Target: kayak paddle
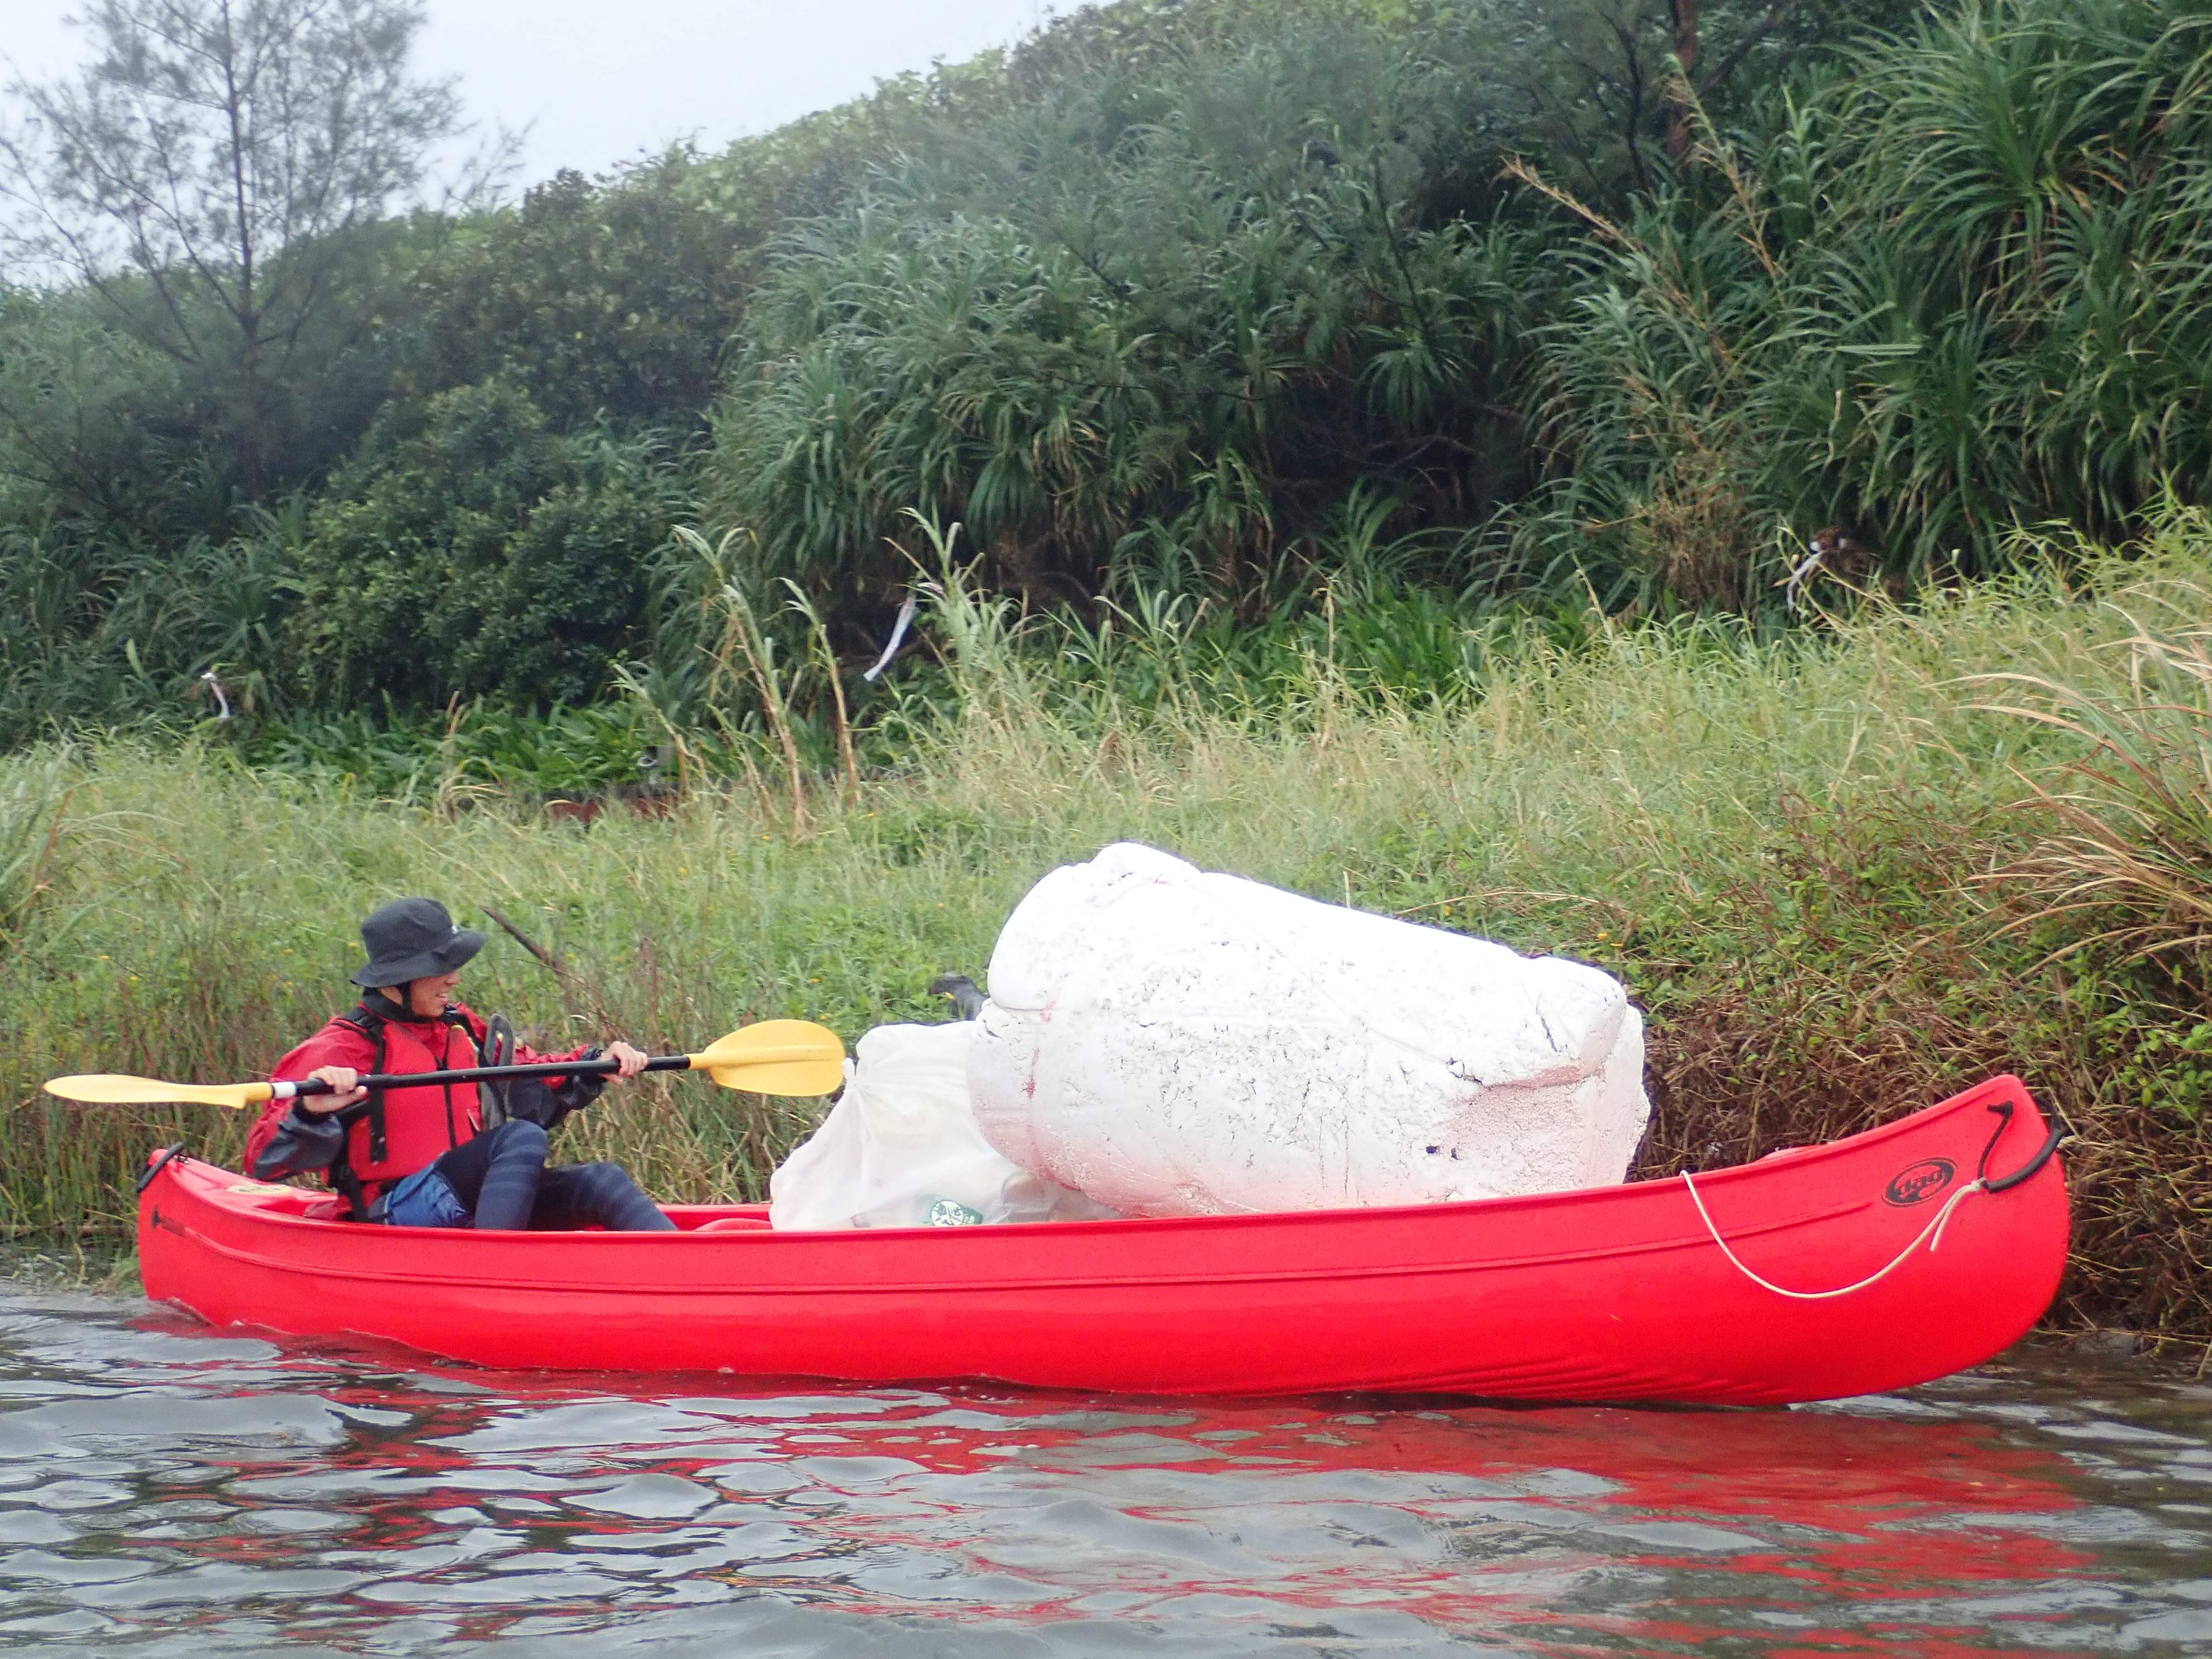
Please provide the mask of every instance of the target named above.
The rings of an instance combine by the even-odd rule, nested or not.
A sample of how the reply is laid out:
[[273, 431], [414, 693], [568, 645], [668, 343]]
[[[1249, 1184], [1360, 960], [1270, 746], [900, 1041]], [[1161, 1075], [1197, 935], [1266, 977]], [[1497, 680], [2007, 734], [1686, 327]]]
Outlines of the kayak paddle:
[[[811, 1022], [781, 1019], [757, 1023], [727, 1034], [699, 1053], [649, 1058], [646, 1071], [705, 1071], [724, 1088], [787, 1097], [817, 1097], [834, 1091], [842, 1082], [844, 1048], [835, 1032]], [[260, 1082], [219, 1085], [187, 1085], [125, 1075], [88, 1074], [51, 1079], [44, 1088], [58, 1097], [81, 1103], [123, 1104], [199, 1103], [242, 1109], [270, 1101], [334, 1092], [321, 1080]], [[372, 1088], [614, 1073], [619, 1063], [605, 1056], [595, 1060], [474, 1067], [438, 1073], [363, 1076], [361, 1084]]]

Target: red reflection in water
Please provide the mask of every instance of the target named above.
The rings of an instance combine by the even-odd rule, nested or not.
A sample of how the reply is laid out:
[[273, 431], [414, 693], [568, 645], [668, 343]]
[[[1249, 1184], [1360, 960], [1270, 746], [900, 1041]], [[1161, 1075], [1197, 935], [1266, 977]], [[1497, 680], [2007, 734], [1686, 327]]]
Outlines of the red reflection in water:
[[[334, 1544], [367, 1553], [420, 1551], [479, 1525], [430, 1517], [486, 1503], [486, 1470], [560, 1477], [538, 1492], [545, 1513], [495, 1517], [530, 1552], [593, 1555], [660, 1534], [671, 1552], [768, 1518], [799, 1534], [798, 1553], [638, 1578], [635, 1594], [467, 1611], [467, 1633], [489, 1639], [515, 1615], [598, 1612], [614, 1622], [689, 1577], [849, 1610], [971, 1624], [1248, 1619], [1256, 1636], [1293, 1608], [1312, 1624], [1386, 1608], [1444, 1634], [1487, 1638], [1550, 1656], [1688, 1652], [1714, 1644], [1763, 1659], [1872, 1651], [1938, 1658], [2002, 1650], [2004, 1631], [2044, 1620], [2034, 1602], [2055, 1581], [2095, 1573], [2096, 1560], [2023, 1526], [2077, 1506], [2064, 1462], [1971, 1422], [1861, 1418], [1842, 1413], [1388, 1407], [1364, 1413], [1346, 1400], [1206, 1403], [952, 1390], [837, 1393], [814, 1383], [651, 1393], [431, 1366], [410, 1360], [414, 1377], [449, 1376], [497, 1392], [456, 1398], [334, 1368], [324, 1399], [405, 1417], [387, 1428], [358, 1422], [348, 1443], [288, 1470], [357, 1476], [314, 1502], [363, 1521]], [[649, 1473], [719, 1487], [745, 1518], [640, 1518], [571, 1508], [562, 1500]], [[297, 1564], [301, 1544], [281, 1536], [234, 1536], [188, 1547], [266, 1565]], [[394, 1567], [398, 1583], [496, 1585], [495, 1560]], [[502, 1426], [566, 1421], [574, 1415], [577, 1437], [501, 1442]], [[736, 1468], [799, 1471], [799, 1495], [732, 1477]], [[1945, 1603], [1994, 1596], [2019, 1604], [2001, 1617]], [[667, 1419], [653, 1433], [624, 1438], [624, 1412]], [[408, 1610], [386, 1581], [374, 1607], [382, 1618]], [[239, 1465], [246, 1485], [284, 1471]]]
[[[1562, 1541], [1530, 1549], [1524, 1536], [1486, 1556], [1484, 1522], [1498, 1506], [1480, 1498], [1399, 1496], [1391, 1504], [1466, 1546], [1431, 1564], [1391, 1555], [1366, 1568], [1359, 1548], [1261, 1585], [1152, 1560], [1077, 1562], [1059, 1576], [1078, 1592], [1032, 1605], [1029, 1618], [1073, 1617], [1085, 1594], [1141, 1586], [1161, 1595], [1250, 1593], [1321, 1613], [1380, 1598], [1443, 1631], [1510, 1635], [1549, 1653], [1649, 1651], [1747, 1637], [1746, 1614], [1832, 1613], [1850, 1604], [2033, 1589], [2094, 1564], [2079, 1551], [1974, 1520], [2051, 1513], [2076, 1506], [2055, 1457], [2008, 1446], [1979, 1424], [1887, 1422], [1799, 1413], [1672, 1413], [1624, 1410], [1458, 1408], [1354, 1423], [1234, 1405], [1196, 1411], [1177, 1440], [1227, 1429], [1251, 1434], [1229, 1448], [1236, 1459], [1280, 1459], [1261, 1474], [1247, 1464], [1224, 1480], [1250, 1497], [1291, 1475], [1370, 1474], [1455, 1477], [1498, 1487], [1504, 1504], [1550, 1507], [1565, 1523]], [[1770, 1656], [1875, 1648], [1928, 1656], [1989, 1651], [1978, 1633], [1872, 1623], [1760, 1638], [1758, 1650]], [[1652, 1617], [1630, 1618], [1558, 1607], [1560, 1591], [1592, 1574], [1647, 1572], [1686, 1592], [1656, 1597]], [[1094, 1436], [1020, 1422], [1064, 1410], [1064, 1402], [992, 1400], [1022, 1444], [1021, 1462], [1040, 1472], [1095, 1473], [1098, 1459], [1062, 1462], [1056, 1451], [1083, 1448]], [[1637, 1548], [1636, 1534], [1656, 1524], [1766, 1540], [1800, 1533], [1794, 1549]], [[1002, 1433], [902, 1452], [942, 1472], [1006, 1467]], [[1236, 1530], [1247, 1504], [1133, 1504], [1131, 1516], [1221, 1532]], [[988, 1535], [970, 1539], [967, 1556], [980, 1570], [1024, 1571]], [[1543, 1476], [1561, 1470], [1595, 1476], [1611, 1488], [1552, 1496]], [[897, 1529], [900, 1542], [942, 1548], [951, 1526]], [[1212, 1469], [1220, 1460], [1200, 1452], [1176, 1464], [1153, 1453], [1152, 1467]], [[1292, 1497], [1291, 1504], [1328, 1505], [1327, 1487]], [[983, 1611], [935, 1604], [927, 1611], [959, 1616]], [[853, 1540], [882, 1539], [882, 1530], [851, 1528]], [[1613, 1547], [1590, 1548], [1588, 1530]], [[1612, 1637], [1598, 1648], [1574, 1638]], [[1502, 1530], [1526, 1531], [1517, 1515]]]

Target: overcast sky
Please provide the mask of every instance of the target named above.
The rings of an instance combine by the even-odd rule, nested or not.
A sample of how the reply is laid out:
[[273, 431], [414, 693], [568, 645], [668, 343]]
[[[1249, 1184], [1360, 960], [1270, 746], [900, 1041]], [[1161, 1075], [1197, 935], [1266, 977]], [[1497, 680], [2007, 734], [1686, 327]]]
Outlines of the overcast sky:
[[[537, 181], [567, 166], [594, 173], [690, 134], [711, 146], [866, 93], [878, 79], [1012, 42], [1053, 13], [1046, 0], [430, 0], [416, 61], [428, 73], [457, 75], [471, 117], [530, 129], [518, 185]], [[70, 0], [8, 0], [0, 48], [32, 80], [47, 79], [82, 61], [82, 34], [62, 21], [78, 9]]]

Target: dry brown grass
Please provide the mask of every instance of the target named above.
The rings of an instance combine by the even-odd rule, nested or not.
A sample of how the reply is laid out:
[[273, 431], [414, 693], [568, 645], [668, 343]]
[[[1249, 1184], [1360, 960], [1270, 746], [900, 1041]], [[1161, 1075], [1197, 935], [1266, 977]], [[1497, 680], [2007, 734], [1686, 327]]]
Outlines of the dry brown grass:
[[[2089, 937], [2136, 957], [2200, 959], [2212, 943], [2212, 633], [2192, 628], [2163, 636], [2136, 623], [2134, 631], [2106, 651], [2122, 657], [2124, 667], [2100, 684], [2068, 683], [2046, 674], [2017, 672], [1978, 677], [1977, 684], [2014, 694], [2011, 701], [1987, 704], [1992, 710], [2055, 727], [2079, 739], [2087, 752], [2060, 771], [2065, 789], [2031, 778], [2028, 785], [2055, 824], [2030, 853], [1991, 877], [1997, 884], [2034, 890], [2045, 896], [2033, 920], [2066, 918], [2084, 921]], [[2212, 591], [2191, 583], [2166, 597], [2212, 617]]]

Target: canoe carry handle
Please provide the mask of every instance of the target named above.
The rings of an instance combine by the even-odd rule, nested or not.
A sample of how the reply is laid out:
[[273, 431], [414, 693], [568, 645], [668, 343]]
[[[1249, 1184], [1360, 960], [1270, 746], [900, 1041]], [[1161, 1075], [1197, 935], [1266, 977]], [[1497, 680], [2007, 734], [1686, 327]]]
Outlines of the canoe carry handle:
[[2006, 1176], [1991, 1177], [1987, 1173], [1988, 1161], [2011, 1120], [2014, 1106], [2010, 1101], [1993, 1103], [1989, 1109], [1998, 1115], [2001, 1121], [1984, 1152], [1976, 1176], [1988, 1194], [1998, 1194], [2022, 1184], [2039, 1172], [2052, 1158], [2062, 1142], [2072, 1133], [2071, 1127], [2063, 1116], [2054, 1113], [2055, 1121], [2043, 1146], [2019, 1169]]
[[167, 1165], [182, 1152], [185, 1143], [180, 1141], [168, 1146], [149, 1158], [148, 1164], [137, 1179], [135, 1188], [136, 1192], [142, 1194]]

